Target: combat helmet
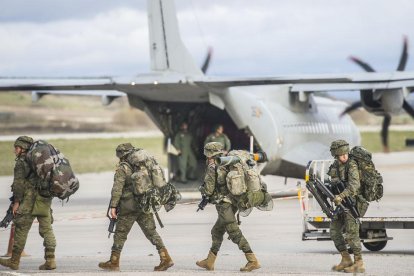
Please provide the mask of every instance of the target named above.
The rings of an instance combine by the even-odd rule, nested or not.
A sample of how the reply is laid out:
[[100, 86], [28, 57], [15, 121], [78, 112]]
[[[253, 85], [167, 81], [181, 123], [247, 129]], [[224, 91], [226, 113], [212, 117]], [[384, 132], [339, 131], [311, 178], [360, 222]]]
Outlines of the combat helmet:
[[129, 153], [133, 150], [134, 150], [134, 148], [131, 143], [125, 143], [118, 145], [116, 149], [116, 155], [118, 158], [122, 158], [123, 157]]
[[336, 140], [332, 142], [330, 148], [331, 155], [334, 157], [339, 156], [346, 154], [348, 154], [350, 149], [349, 148], [349, 143], [344, 140]]
[[204, 147], [204, 155], [207, 157], [212, 157], [217, 155], [220, 154], [224, 153], [223, 149], [223, 145], [221, 143], [217, 142], [209, 142], [211, 143], [207, 143]]
[[15, 140], [14, 147], [19, 147], [23, 149], [28, 150], [33, 143], [34, 142], [33, 138], [32, 138], [28, 136], [20, 136]]

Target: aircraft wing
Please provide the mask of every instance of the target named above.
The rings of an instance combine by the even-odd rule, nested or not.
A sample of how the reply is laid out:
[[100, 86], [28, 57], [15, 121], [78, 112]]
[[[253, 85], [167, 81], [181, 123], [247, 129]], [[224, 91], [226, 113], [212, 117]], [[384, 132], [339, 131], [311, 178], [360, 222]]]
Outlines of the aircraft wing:
[[[170, 97], [173, 97], [168, 100], [183, 101], [195, 100], [213, 89], [217, 93], [225, 93], [227, 87], [257, 85], [289, 85], [291, 92], [345, 91], [356, 90], [401, 89], [414, 90], [414, 72], [372, 73], [340, 74], [336, 75], [330, 74], [269, 77], [221, 77], [199, 76], [191, 77], [180, 74], [169, 73], [167, 74], [153, 74], [124, 77], [72, 78], [14, 78], [0, 77], [0, 91], [42, 91], [38, 94], [49, 94], [43, 91], [60, 91], [53, 94], [101, 95], [111, 97], [125, 96], [117, 91], [135, 95], [145, 99], [156, 100], [165, 100]], [[96, 91], [79, 93], [69, 91]]]
[[261, 85], [284, 84], [291, 85], [291, 92], [307, 92], [330, 91], [368, 90], [406, 88], [410, 90], [414, 90], [414, 72], [393, 72], [391, 73], [364, 73], [344, 74], [336, 75], [332, 74], [287, 76], [273, 77], [263, 78], [265, 77], [251, 78], [225, 78], [208, 77], [204, 80], [199, 82], [195, 81], [196, 84], [203, 85], [213, 88], [223, 88], [235, 86]]
[[17, 90], [23, 91], [28, 90], [72, 90], [114, 90], [113, 86], [113, 82], [112, 78], [103, 77], [101, 78], [34, 78], [30, 77], [26, 78], [0, 77], [0, 91]]

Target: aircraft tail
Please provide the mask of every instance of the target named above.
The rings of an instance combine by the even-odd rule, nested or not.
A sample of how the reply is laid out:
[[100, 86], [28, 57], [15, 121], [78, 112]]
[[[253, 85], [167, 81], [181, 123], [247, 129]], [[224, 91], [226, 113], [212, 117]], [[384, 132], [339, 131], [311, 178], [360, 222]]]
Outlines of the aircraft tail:
[[149, 36], [150, 46], [151, 68], [154, 71], [172, 71], [189, 75], [201, 75], [203, 74], [201, 70], [196, 64], [182, 42], [179, 31], [174, 2], [173, 0], [148, 0], [148, 5]]

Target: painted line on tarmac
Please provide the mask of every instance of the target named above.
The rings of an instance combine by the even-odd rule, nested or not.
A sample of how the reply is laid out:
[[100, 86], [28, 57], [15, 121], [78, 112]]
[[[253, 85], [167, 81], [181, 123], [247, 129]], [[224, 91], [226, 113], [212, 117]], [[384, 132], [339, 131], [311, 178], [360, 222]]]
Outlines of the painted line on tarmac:
[[0, 271], [0, 275], [3, 274], [17, 276], [29, 276], [32, 274], [27, 274], [16, 272], [12, 272], [2, 271], [1, 273]]

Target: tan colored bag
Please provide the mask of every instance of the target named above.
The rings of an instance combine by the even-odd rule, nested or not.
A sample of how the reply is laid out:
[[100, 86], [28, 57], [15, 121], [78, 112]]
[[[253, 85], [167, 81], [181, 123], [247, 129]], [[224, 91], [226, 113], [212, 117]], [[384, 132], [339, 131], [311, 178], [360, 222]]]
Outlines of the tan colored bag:
[[152, 186], [152, 183], [151, 178], [148, 171], [145, 167], [140, 167], [140, 169], [132, 174], [131, 177], [133, 189], [133, 193], [136, 195], [141, 195], [148, 191]]
[[238, 164], [227, 174], [226, 179], [227, 187], [229, 191], [232, 195], [237, 196], [244, 194], [247, 190], [247, 186], [246, 184], [244, 172], [242, 167]]
[[37, 194], [35, 200], [34, 206], [33, 207], [32, 214], [33, 216], [46, 217], [50, 215], [50, 210], [52, 201], [52, 197], [49, 198], [41, 196], [42, 195]]

